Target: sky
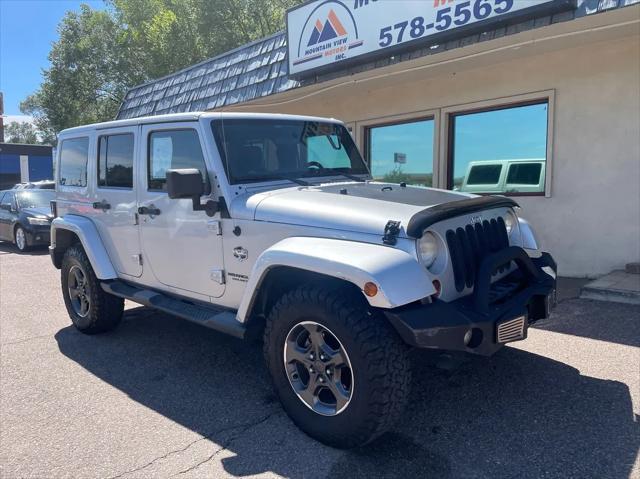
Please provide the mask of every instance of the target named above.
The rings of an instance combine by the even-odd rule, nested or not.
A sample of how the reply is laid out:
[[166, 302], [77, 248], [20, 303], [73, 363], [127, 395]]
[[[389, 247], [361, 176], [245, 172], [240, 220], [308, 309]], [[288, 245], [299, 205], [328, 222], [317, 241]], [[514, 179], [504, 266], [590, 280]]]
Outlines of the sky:
[[21, 115], [18, 104], [30, 94], [37, 90], [41, 81], [41, 73], [49, 64], [47, 58], [52, 42], [58, 39], [57, 26], [67, 10], [79, 10], [80, 3], [85, 3], [96, 9], [106, 8], [101, 0], [0, 0], [0, 89], [4, 94], [5, 119], [6, 123]]

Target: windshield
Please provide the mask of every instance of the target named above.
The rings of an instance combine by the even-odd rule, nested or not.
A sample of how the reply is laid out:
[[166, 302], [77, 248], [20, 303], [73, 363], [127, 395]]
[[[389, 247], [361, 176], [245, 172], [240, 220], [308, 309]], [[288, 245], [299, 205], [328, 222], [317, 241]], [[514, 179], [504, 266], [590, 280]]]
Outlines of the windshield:
[[45, 190], [27, 190], [16, 193], [17, 204], [20, 209], [26, 208], [49, 207], [50, 201], [55, 199], [55, 191]]
[[265, 181], [287, 178], [306, 178], [324, 176], [370, 174], [349, 133], [344, 126], [332, 123], [296, 120], [260, 119], [225, 119], [212, 121], [212, 129], [221, 154], [228, 177], [231, 184]]

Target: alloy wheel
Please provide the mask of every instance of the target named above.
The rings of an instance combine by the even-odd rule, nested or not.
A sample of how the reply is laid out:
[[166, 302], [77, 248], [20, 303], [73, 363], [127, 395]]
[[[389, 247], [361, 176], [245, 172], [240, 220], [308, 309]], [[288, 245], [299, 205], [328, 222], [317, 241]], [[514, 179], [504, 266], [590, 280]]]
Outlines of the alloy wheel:
[[75, 265], [70, 268], [68, 275], [68, 291], [72, 306], [76, 314], [81, 317], [86, 317], [90, 309], [90, 288], [85, 274], [80, 267]]
[[26, 236], [24, 231], [21, 227], [17, 227], [15, 235], [15, 239], [16, 245], [20, 251], [23, 251], [26, 247]]
[[284, 366], [290, 384], [298, 398], [309, 408], [320, 415], [329, 416], [335, 416], [345, 410], [352, 398], [354, 385], [352, 367], [347, 352], [334, 333], [321, 324], [311, 321], [305, 321], [295, 325], [287, 335], [284, 348]]

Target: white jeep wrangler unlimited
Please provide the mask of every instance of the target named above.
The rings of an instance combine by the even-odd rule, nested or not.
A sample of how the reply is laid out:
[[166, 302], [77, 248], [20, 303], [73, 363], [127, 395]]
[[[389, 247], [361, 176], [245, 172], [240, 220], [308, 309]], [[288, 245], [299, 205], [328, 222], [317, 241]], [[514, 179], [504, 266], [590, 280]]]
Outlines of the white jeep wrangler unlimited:
[[241, 338], [263, 334], [265, 359], [283, 407], [295, 423], [309, 435], [336, 448], [365, 445], [391, 427], [401, 413], [411, 384], [407, 353], [410, 347], [463, 351], [490, 356], [507, 342], [525, 339], [529, 324], [548, 316], [554, 298], [556, 266], [550, 255], [539, 250], [529, 224], [515, 215], [516, 202], [506, 197], [482, 196], [372, 181], [367, 167], [345, 126], [337, 120], [279, 115], [209, 113], [188, 113], [111, 122], [69, 129], [60, 133], [50, 251], [53, 264], [61, 270], [62, 294], [72, 322], [82, 333], [93, 334], [111, 330], [120, 323], [124, 298]]

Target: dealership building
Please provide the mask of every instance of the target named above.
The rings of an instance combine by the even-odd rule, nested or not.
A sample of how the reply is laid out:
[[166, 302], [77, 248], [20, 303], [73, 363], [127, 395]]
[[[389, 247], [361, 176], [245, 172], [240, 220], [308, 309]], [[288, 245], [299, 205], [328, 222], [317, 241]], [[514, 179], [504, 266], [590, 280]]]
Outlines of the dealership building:
[[533, 223], [542, 246], [556, 256], [562, 276], [595, 277], [640, 260], [640, 0], [313, 0], [287, 12], [287, 30], [129, 90], [117, 118], [203, 110], [302, 114], [339, 118], [348, 125], [375, 178], [472, 192], [514, 195], [523, 216]]
[[0, 143], [0, 190], [12, 188], [16, 183], [33, 182], [53, 179], [53, 155], [51, 146], [26, 144]]

